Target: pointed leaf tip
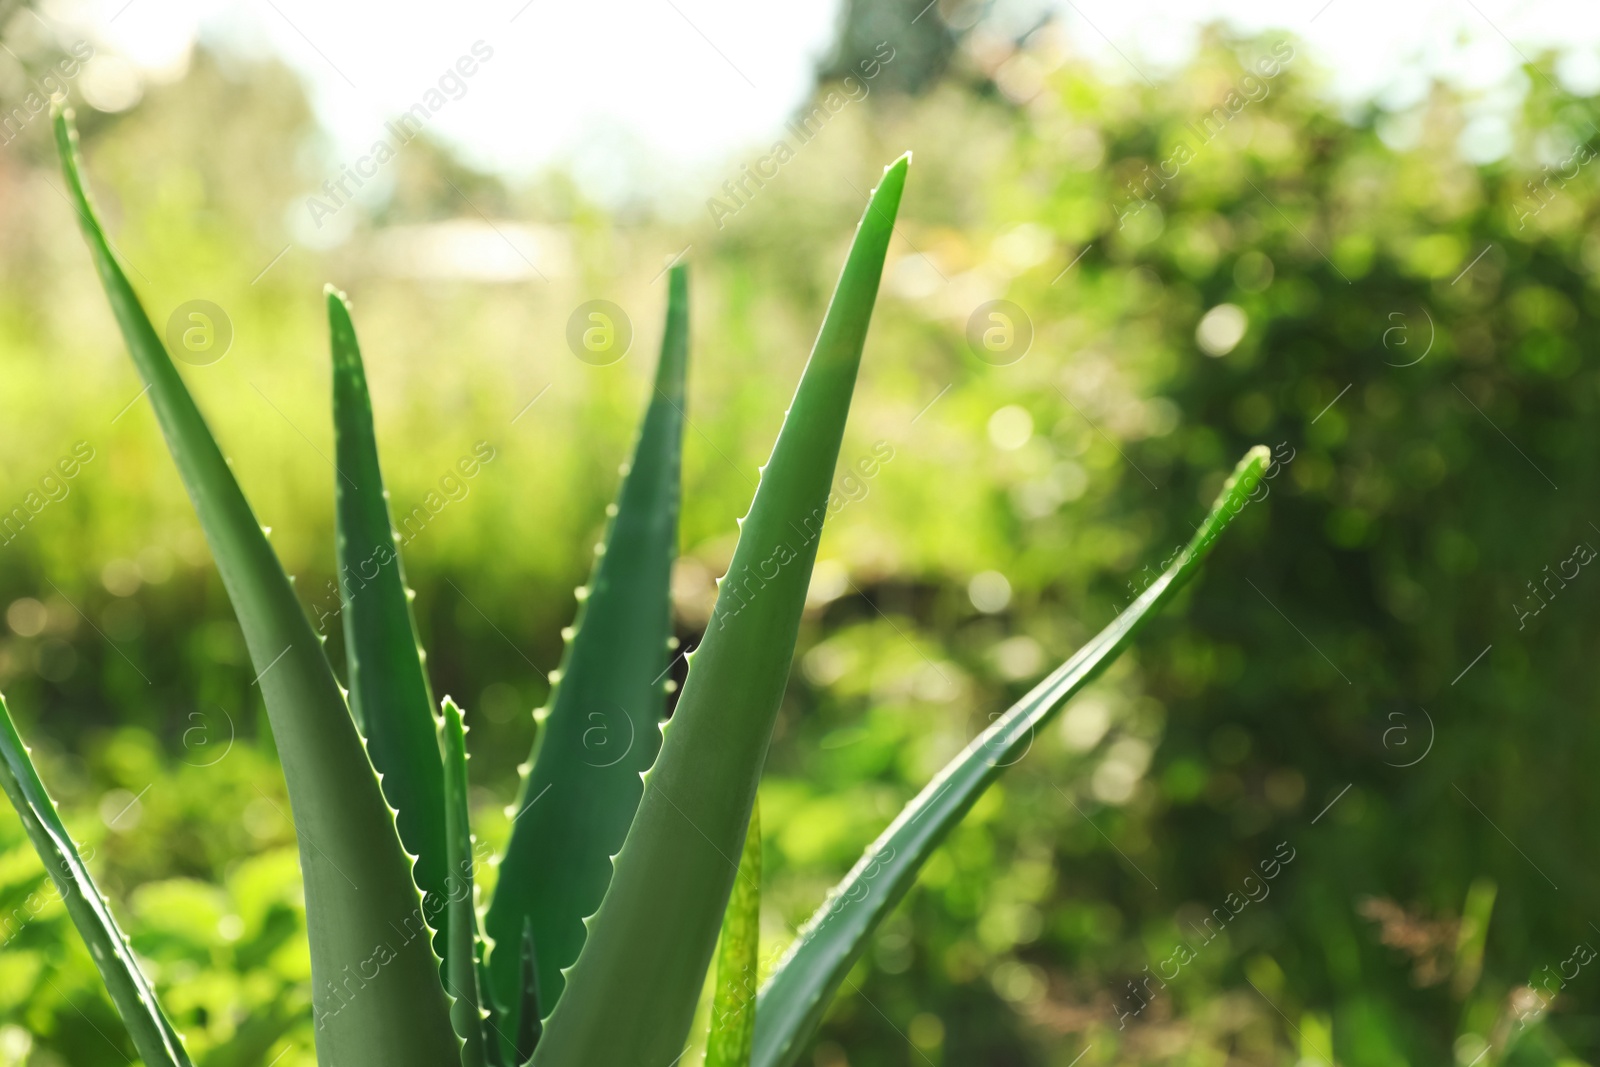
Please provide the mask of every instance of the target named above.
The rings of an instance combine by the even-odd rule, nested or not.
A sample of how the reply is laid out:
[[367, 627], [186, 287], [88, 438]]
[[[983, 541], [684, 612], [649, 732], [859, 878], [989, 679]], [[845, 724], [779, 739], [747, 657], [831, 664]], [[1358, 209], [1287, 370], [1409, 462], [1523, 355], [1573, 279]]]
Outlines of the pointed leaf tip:
[[444, 769], [446, 830], [450, 893], [447, 898], [445, 976], [447, 990], [455, 1000], [451, 1010], [452, 1024], [463, 1043], [460, 1061], [462, 1067], [488, 1067], [490, 1037], [484, 1033], [482, 1008], [494, 999], [485, 997], [479, 983], [479, 939], [468, 796], [469, 785], [461, 710], [447, 695], [441, 702], [441, 721], [438, 727], [438, 748]]
[[[561, 996], [556, 997], [536, 1059], [537, 1067], [560, 1067], [574, 1063], [666, 1063], [680, 1057], [737, 873], [727, 860], [745, 841], [759, 775], [787, 677], [858, 368], [905, 179], [906, 160], [889, 168], [864, 210], [811, 354], [741, 530], [710, 623], [644, 786], [636, 815], [614, 863], [615, 872]], [[661, 890], [666, 885], [680, 904], [669, 923], [661, 922]], [[629, 1026], [617, 1025], [617, 1005], [629, 1006]], [[768, 559], [783, 563], [775, 577], [760, 570]]]
[[[424, 895], [426, 913], [441, 920], [451, 900], [445, 778], [438, 735], [441, 720], [428, 685], [422, 652], [419, 646], [375, 438], [375, 425], [359, 342], [346, 293], [331, 284], [324, 287], [330, 334], [336, 475], [334, 479], [340, 600], [351, 708], [406, 852], [414, 859], [410, 875]], [[464, 966], [452, 948], [450, 922], [437, 921], [433, 946], [440, 958]]]
[[896, 906], [927, 859], [1004, 769], [1019, 761], [1032, 745], [1038, 730], [1075, 694], [1100, 674], [1132, 641], [1144, 623], [1168, 602], [1195, 572], [1217, 538], [1239, 512], [1265, 472], [1270, 453], [1259, 445], [1246, 454], [1198, 531], [1179, 557], [1114, 621], [1001, 716], [935, 776], [872, 845], [811, 918], [759, 995], [751, 1066], [756, 1067], [792, 1067], [881, 920]]
[[537, 954], [534, 930], [531, 918], [525, 918], [521, 943], [520, 965], [520, 989], [518, 1019], [514, 1042], [516, 1057], [519, 1064], [529, 1063], [536, 1049], [543, 1030]]
[[1271, 451], [1263, 444], [1258, 444], [1250, 449], [1241, 459], [1225, 483], [1218, 499], [1218, 504], [1245, 481], [1249, 483], [1245, 488], [1246, 492], [1252, 490], [1271, 461]]
[[[588, 937], [588, 920], [600, 905], [612, 877], [613, 862], [638, 808], [642, 776], [659, 750], [666, 697], [658, 684], [670, 662], [664, 645], [672, 633], [671, 572], [677, 545], [689, 332], [688, 267], [680, 262], [670, 268], [666, 316], [655, 382], [631, 460], [618, 466], [623, 479], [590, 580], [574, 592], [579, 613], [564, 633], [562, 665], [548, 674], [553, 694], [535, 718], [540, 724], [536, 750], [522, 770], [522, 789], [486, 926], [500, 946], [490, 957], [490, 977], [514, 1027], [526, 1018], [516, 945], [529, 927], [537, 944], [538, 992], [546, 1015], [560, 1001], [569, 969]], [[549, 789], [558, 800], [537, 800]], [[600, 1058], [575, 1062], [619, 1062]]]
[[[349, 300], [345, 292], [329, 283], [324, 290], [329, 325], [332, 368], [336, 377], [354, 384], [354, 391], [361, 396], [335, 394], [335, 421], [336, 435], [352, 433], [352, 428], [346, 425], [355, 415], [351, 408], [365, 404], [368, 418], [364, 422], [370, 427], [370, 400], [367, 396], [365, 373]], [[339, 468], [342, 472], [350, 466], [365, 468], [365, 462], [358, 463], [353, 455], [346, 460], [341, 458]], [[363, 531], [364, 538], [373, 532]]]
[[[384, 995], [360, 996], [330, 1011], [331, 978], [415, 916], [422, 902], [411, 880], [411, 866], [379, 782], [316, 633], [214, 437], [112, 249], [87, 196], [72, 123], [65, 108], [56, 116], [55, 133], [69, 200], [130, 355], [141, 376], [236, 613], [259, 680], [299, 831], [314, 991], [312, 1007], [320, 1037], [345, 1052], [338, 1058], [347, 1067], [426, 1059], [440, 1064], [458, 1048], [451, 1032], [447, 1000], [431, 950], [421, 937], [399, 946], [383, 968]], [[336, 854], [340, 878], [327, 874]]]
[[873, 191], [872, 198], [874, 202], [883, 197], [892, 195], [895, 199], [895, 207], [897, 207], [899, 195], [903, 189], [911, 159], [911, 152], [907, 151], [884, 168], [879, 182]]

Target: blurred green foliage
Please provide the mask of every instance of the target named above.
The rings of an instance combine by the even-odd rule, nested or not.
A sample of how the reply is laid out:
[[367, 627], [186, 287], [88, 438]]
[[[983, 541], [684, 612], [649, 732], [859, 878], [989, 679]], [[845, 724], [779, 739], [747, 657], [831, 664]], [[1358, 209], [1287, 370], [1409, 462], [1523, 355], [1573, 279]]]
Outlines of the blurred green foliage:
[[[1188, 534], [1230, 460], [1259, 439], [1281, 460], [1265, 500], [1247, 510], [1193, 589], [982, 801], [875, 939], [809, 1054], [815, 1066], [1363, 1063], [1579, 1064], [1600, 1056], [1595, 973], [1573, 946], [1600, 939], [1586, 829], [1600, 819], [1592, 651], [1600, 626], [1589, 574], [1565, 575], [1577, 542], [1599, 545], [1600, 375], [1580, 347], [1600, 316], [1596, 175], [1575, 160], [1598, 109], [1532, 66], [1519, 78], [1507, 152], [1483, 164], [1481, 102], [1442, 88], [1404, 112], [1329, 103], [1291, 39], [1208, 33], [1194, 61], [1153, 86], [1086, 64], [1052, 24], [1016, 43], [977, 26], [918, 97], [879, 94], [842, 110], [719, 228], [700, 207], [607, 213], [561, 174], [510, 187], [417, 140], [330, 236], [308, 228], [304, 199], [339, 167], [286, 72], [210, 52], [125, 115], [82, 115], [85, 151], [113, 235], [157, 323], [188, 299], [215, 301], [235, 328], [227, 357], [186, 374], [335, 656], [328, 360], [316, 293], [331, 279], [355, 300], [395, 511], [448, 498], [405, 549], [435, 688], [467, 706], [479, 832], [498, 845], [532, 727], [644, 396], [666, 261], [690, 244], [697, 288], [681, 560], [674, 582], [680, 638], [695, 641], [855, 217], [882, 161], [911, 146], [917, 158], [842, 457], [881, 460], [839, 487], [851, 499], [826, 532], [795, 669], [764, 782], [764, 957], [770, 959], [903, 802], [993, 715], [1104, 624]], [[22, 502], [81, 440], [94, 455], [0, 550], [0, 678], [68, 818], [201, 1064], [312, 1064], [295, 852], [280, 779], [238, 630], [77, 239], [40, 123], [0, 153], [1, 507]], [[130, 1055], [119, 1025], [14, 819], [0, 817], [0, 1063], [122, 1065]], [[595, 297], [618, 302], [637, 330], [632, 356], [603, 368], [574, 359], [564, 339], [571, 310]], [[982, 358], [966, 339], [974, 311], [996, 298], [1022, 309], [1032, 341], [1022, 358]], [[481, 441], [495, 454], [470, 483], [440, 484]]]

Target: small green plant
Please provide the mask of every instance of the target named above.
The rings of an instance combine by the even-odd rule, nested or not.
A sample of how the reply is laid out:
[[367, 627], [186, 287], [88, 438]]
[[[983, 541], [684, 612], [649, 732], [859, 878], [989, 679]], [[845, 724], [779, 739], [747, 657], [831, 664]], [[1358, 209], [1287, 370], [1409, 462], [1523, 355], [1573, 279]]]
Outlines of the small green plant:
[[[740, 533], [737, 548], [673, 716], [663, 727], [670, 646], [669, 580], [675, 553], [689, 330], [687, 273], [674, 267], [653, 395], [576, 620], [528, 768], [492, 903], [479, 914], [461, 710], [447, 697], [435, 712], [382, 482], [362, 361], [347, 301], [328, 289], [337, 462], [337, 539], [349, 690], [347, 696], [230, 468], [116, 259], [85, 194], [70, 115], [58, 109], [54, 129], [70, 193], [101, 280], [234, 604], [258, 675], [291, 798], [304, 879], [318, 1063], [343, 1067], [613, 1067], [668, 1067], [681, 1059], [712, 957], [718, 961], [707, 1062], [714, 1067], [789, 1067], [878, 924], [909, 888], [922, 864], [995, 778], [1026, 751], [1034, 730], [1117, 656], [1186, 581], [1261, 479], [1269, 455], [1259, 446], [1245, 456], [1187, 549], [1119, 617], [975, 739], [903, 811], [822, 904], [757, 994], [760, 833], [754, 797], [790, 662], [870, 316], [910, 157], [888, 166], [863, 216], [809, 361]], [[86, 941], [146, 1067], [191, 1063], [73, 844], [0, 701], [0, 778]], [[625, 715], [635, 741], [622, 758], [597, 768], [583, 744], [590, 712]]]

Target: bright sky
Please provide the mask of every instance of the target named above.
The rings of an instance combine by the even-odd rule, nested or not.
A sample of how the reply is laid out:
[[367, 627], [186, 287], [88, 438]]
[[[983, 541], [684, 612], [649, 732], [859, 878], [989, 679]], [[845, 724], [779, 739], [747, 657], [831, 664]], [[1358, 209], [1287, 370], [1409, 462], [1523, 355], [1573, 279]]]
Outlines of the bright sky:
[[[382, 131], [384, 121], [419, 102], [461, 58], [492, 50], [429, 126], [475, 162], [512, 175], [559, 160], [587, 179], [623, 188], [687, 181], [768, 137], [807, 92], [814, 61], [829, 45], [839, 0], [786, 4], [725, 0], [458, 0], [401, 0], [379, 5], [320, 0], [41, 0], [41, 12], [68, 35], [86, 37], [106, 59], [81, 90], [132, 99], [140, 80], [176, 77], [198, 38], [236, 54], [277, 53], [306, 79], [321, 117], [343, 156], [362, 153]], [[1600, 5], [1542, 0], [1210, 0], [1180, 5], [1142, 0], [1040, 0], [1054, 4], [1073, 43], [1116, 77], [1155, 77], [1190, 54], [1198, 24], [1222, 17], [1248, 29], [1282, 27], [1306, 40], [1312, 60], [1334, 75], [1330, 90], [1343, 97], [1375, 96], [1397, 106], [1418, 99], [1434, 75], [1471, 87], [1501, 88], [1523, 55], [1551, 46], [1569, 50], [1560, 75], [1570, 88], [1600, 88]]]

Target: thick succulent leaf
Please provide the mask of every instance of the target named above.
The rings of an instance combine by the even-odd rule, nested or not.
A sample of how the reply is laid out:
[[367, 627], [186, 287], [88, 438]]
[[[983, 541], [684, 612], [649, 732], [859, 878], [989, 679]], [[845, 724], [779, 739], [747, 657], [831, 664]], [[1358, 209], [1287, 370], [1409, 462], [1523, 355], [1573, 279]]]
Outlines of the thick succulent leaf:
[[752, 1067], [790, 1067], [819, 1023], [833, 995], [865, 947], [873, 930], [910, 888], [923, 864], [989, 785], [1029, 750], [1038, 729], [1070, 698], [1110, 664], [1144, 625], [1192, 576], [1211, 547], [1259, 483], [1269, 458], [1268, 450], [1259, 445], [1246, 454], [1222, 490], [1207, 519], [1174, 563], [1105, 629], [984, 731], [940, 772], [877, 839], [809, 921], [759, 995]]
[[505, 1014], [496, 1001], [491, 984], [487, 963], [487, 944], [481, 937], [475, 947], [475, 956], [478, 978], [478, 986], [483, 1012], [483, 1022], [482, 1031], [487, 1060], [490, 1067], [512, 1067], [506, 1053], [506, 1044], [499, 1035], [506, 1025]]
[[68, 188], [99, 275], [236, 611], [260, 685], [288, 786], [304, 879], [319, 1062], [326, 1067], [386, 1067], [403, 1062], [451, 1063], [460, 1054], [410, 863], [357, 729], [313, 629], [212, 434], [114, 256], [85, 195], [77, 159], [76, 135], [65, 112], [56, 111], [54, 128]]
[[[727, 903], [775, 716], [784, 689], [857, 370], [909, 161], [907, 156], [888, 168], [867, 207], [820, 333], [752, 504], [703, 642], [694, 654], [687, 681], [614, 869], [615, 873], [562, 995], [548, 1020], [534, 1063], [542, 1067], [588, 1064], [667, 1065], [684, 1047]], [[626, 1025], [619, 1025], [618, 1011], [626, 1009]]]
[[[565, 984], [562, 972], [576, 960], [586, 935], [584, 921], [597, 910], [612, 873], [611, 858], [620, 849], [642, 794], [641, 776], [659, 752], [671, 629], [670, 579], [677, 543], [688, 336], [687, 273], [681, 265], [670, 272], [667, 314], [654, 389], [587, 592], [580, 594], [580, 608], [547, 713], [543, 712], [530, 774], [525, 777], [485, 928], [500, 950], [490, 955], [491, 972], [501, 1004], [519, 1005], [520, 952], [525, 922], [531, 922], [538, 961], [539, 996], [547, 1013]], [[520, 1021], [520, 1007], [511, 1008], [513, 1021]]]
[[368, 754], [381, 779], [384, 795], [394, 810], [402, 844], [416, 858], [412, 874], [424, 897], [424, 914], [435, 931], [434, 949], [443, 960], [450, 961], [444, 911], [448, 900], [444, 778], [432, 696], [424, 669], [377, 452], [371, 404], [360, 351], [346, 298], [330, 286], [326, 293], [332, 352], [332, 387], [335, 440], [336, 541], [351, 713], [366, 739]]
[[448, 695], [444, 700], [436, 740], [443, 767], [448, 880], [446, 900], [449, 955], [445, 961], [446, 987], [453, 1000], [450, 1017], [463, 1044], [460, 1060], [463, 1067], [487, 1067], [488, 1062], [479, 989], [477, 958], [478, 931], [474, 875], [473, 841], [469, 818], [467, 761], [461, 712]]
[[180, 1040], [163, 1013], [124, 936], [89, 873], [44, 786], [11, 719], [4, 698], [0, 696], [0, 784], [21, 818], [27, 833], [59, 891], [69, 915], [90, 950], [112, 1000], [123, 1019], [141, 1059], [149, 1067], [190, 1067], [191, 1062]]
[[752, 1053], [758, 977], [761, 858], [760, 803], [753, 806], [738, 873], [723, 920], [717, 956], [717, 977], [704, 1067], [749, 1067]]
[[525, 923], [521, 943], [520, 1000], [515, 1042], [515, 1062], [520, 1065], [529, 1062], [542, 1035], [541, 996], [538, 975], [538, 960], [531, 919]]

